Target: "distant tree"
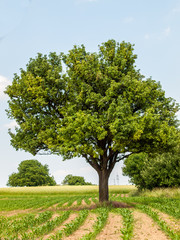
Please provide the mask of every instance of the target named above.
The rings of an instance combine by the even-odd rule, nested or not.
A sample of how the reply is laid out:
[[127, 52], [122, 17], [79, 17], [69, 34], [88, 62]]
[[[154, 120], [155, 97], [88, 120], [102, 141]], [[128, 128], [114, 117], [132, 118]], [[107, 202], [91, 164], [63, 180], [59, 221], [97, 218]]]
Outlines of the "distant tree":
[[85, 182], [85, 181], [84, 177], [78, 176], [74, 176], [70, 174], [68, 175], [64, 178], [64, 179], [62, 183], [64, 185], [91, 185], [93, 184], [89, 182]]
[[179, 150], [172, 153], [156, 154], [154, 154], [150, 156], [149, 155], [145, 153], [135, 154], [128, 157], [124, 162], [125, 165], [123, 169], [123, 175], [129, 176], [130, 177], [130, 181], [134, 184], [140, 189], [148, 189], [159, 188], [164, 187], [162, 188], [171, 187], [180, 187], [180, 152]]
[[18, 186], [22, 187], [23, 186], [47, 186], [45, 185], [51, 186], [56, 185], [56, 183], [53, 177], [49, 176], [49, 170], [47, 165], [42, 165], [39, 161], [35, 160], [25, 160], [20, 163], [18, 169], [18, 173], [12, 173], [9, 177], [7, 185], [10, 186], [14, 187]]
[[[125, 42], [119, 43], [114, 40], [109, 40], [99, 46], [99, 50], [96, 54], [87, 52], [84, 46], [76, 46], [66, 54], [62, 54], [50, 53], [48, 56], [40, 54], [34, 59], [30, 59], [25, 70], [21, 69], [19, 75], [15, 74], [12, 85], [7, 88], [6, 92], [9, 96], [9, 108], [7, 112], [9, 117], [16, 120], [18, 126], [15, 133], [10, 132], [12, 146], [17, 149], [23, 149], [35, 155], [40, 152], [45, 153], [57, 154], [63, 156], [64, 160], [82, 156], [96, 171], [99, 177], [99, 202], [108, 201], [109, 194], [108, 189], [108, 183], [109, 177], [116, 163], [123, 160], [134, 153], [146, 152], [148, 153], [157, 152], [161, 153], [169, 150], [174, 146], [178, 127], [176, 115], [179, 107], [172, 98], [167, 98], [159, 83], [150, 78], [145, 79], [143, 75], [136, 69], [135, 62], [137, 55], [133, 53], [133, 45]], [[61, 66], [66, 66], [65, 71]]]

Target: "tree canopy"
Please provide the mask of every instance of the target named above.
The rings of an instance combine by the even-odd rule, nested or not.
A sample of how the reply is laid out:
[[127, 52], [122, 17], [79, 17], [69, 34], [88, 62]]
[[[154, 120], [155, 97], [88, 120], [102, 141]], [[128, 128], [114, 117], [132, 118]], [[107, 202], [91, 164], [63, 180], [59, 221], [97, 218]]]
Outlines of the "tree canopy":
[[28, 186], [52, 186], [56, 185], [56, 183], [53, 177], [49, 176], [49, 170], [47, 165], [42, 165], [39, 161], [35, 160], [25, 160], [21, 162], [18, 167], [18, 173], [12, 173], [9, 177], [7, 185], [10, 186], [14, 187], [21, 186], [19, 187]]
[[[11, 144], [17, 149], [23, 149], [35, 155], [40, 152], [46, 152], [63, 156], [64, 160], [82, 156], [97, 172], [99, 176], [99, 200], [102, 201], [108, 200], [108, 179], [112, 170], [116, 163], [124, 159], [133, 153], [146, 152], [160, 152], [169, 151], [176, 143], [177, 122], [176, 113], [179, 107], [173, 99], [165, 96], [165, 92], [162, 89], [160, 83], [150, 78], [146, 79], [135, 66], [135, 59], [138, 57], [133, 52], [133, 45], [125, 42], [119, 43], [114, 40], [110, 40], [101, 44], [97, 53], [93, 53], [87, 52], [84, 45], [78, 46], [74, 46], [67, 54], [61, 53], [62, 54], [51, 53], [47, 55], [38, 54], [36, 58], [30, 60], [25, 70], [21, 69], [19, 75], [15, 74], [12, 85], [7, 88], [6, 93], [10, 96], [8, 114], [10, 118], [15, 119], [19, 126], [16, 129], [16, 133], [10, 132], [11, 138]], [[62, 63], [66, 68], [62, 69]]]
[[62, 183], [64, 185], [92, 185], [92, 183], [88, 182], [85, 181], [84, 177], [78, 176], [73, 176], [72, 174], [68, 174], [70, 175], [67, 175], [64, 179]]
[[123, 168], [123, 175], [129, 176], [130, 177], [130, 181], [134, 184], [140, 189], [147, 189], [151, 190], [155, 188], [180, 187], [180, 149], [178, 148], [172, 153], [168, 153], [148, 155], [147, 153], [141, 153], [132, 155], [127, 158], [124, 162], [125, 166]]

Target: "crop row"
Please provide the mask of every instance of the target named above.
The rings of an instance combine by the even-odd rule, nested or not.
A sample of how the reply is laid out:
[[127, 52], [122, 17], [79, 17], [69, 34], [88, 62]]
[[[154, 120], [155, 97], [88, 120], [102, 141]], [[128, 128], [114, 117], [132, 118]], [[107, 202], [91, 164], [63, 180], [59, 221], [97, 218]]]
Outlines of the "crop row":
[[171, 228], [166, 222], [159, 218], [159, 217], [158, 213], [154, 211], [149, 207], [145, 205], [137, 205], [136, 207], [151, 217], [160, 227], [170, 238], [170, 239], [175, 240], [180, 240], [180, 235], [178, 233], [171, 229]]
[[0, 236], [8, 237], [10, 238], [11, 236], [15, 238], [17, 238], [18, 234], [19, 234], [25, 231], [30, 228], [37, 226], [45, 222], [52, 217], [52, 212], [48, 211], [46, 211], [41, 213], [37, 216], [34, 214], [28, 214], [25, 216], [19, 219], [11, 220], [1, 216], [0, 221]]
[[[133, 210], [124, 208], [120, 209], [116, 209], [108, 208], [101, 207], [93, 210], [89, 210], [73, 211], [72, 210], [66, 211], [56, 212], [57, 217], [53, 218], [52, 212], [48, 211], [43, 212], [38, 214], [28, 214], [25, 216], [18, 218], [14, 220], [10, 218], [0, 217], [1, 231], [0, 238], [6, 240], [17, 240], [19, 239], [24, 240], [43, 239], [43, 236], [48, 236], [48, 240], [57, 240], [70, 235], [80, 227], [84, 222], [89, 214], [89, 213], [93, 213], [97, 215], [97, 217], [89, 233], [88, 233], [81, 237], [81, 240], [86, 240], [95, 239], [97, 235], [104, 227], [107, 221], [108, 217], [109, 211], [113, 211], [114, 213], [122, 216], [123, 220], [123, 226], [119, 226], [119, 230], [121, 231], [121, 238], [124, 240], [128, 240], [132, 239], [133, 233], [134, 222], [133, 215]], [[153, 210], [149, 207], [141, 204], [137, 204], [136, 208], [150, 216], [172, 240], [180, 240], [178, 233], [174, 231], [170, 228], [166, 222], [159, 218], [158, 213]], [[72, 213], [76, 213], [77, 217], [69, 222], [65, 224], [64, 222], [69, 218]], [[62, 226], [60, 230], [56, 229]]]
[[[24, 196], [16, 197], [12, 196], [8, 196], [8, 200], [4, 198], [0, 199], [0, 211], [9, 211], [19, 209], [26, 209], [31, 208], [35, 209], [39, 208], [43, 208], [45, 209], [55, 204], [58, 204], [58, 207], [61, 207], [64, 203], [68, 203], [67, 205], [68, 207], [71, 206], [74, 201], [77, 201], [79, 206], [81, 203], [82, 199], [84, 199], [87, 204], [90, 204], [92, 202], [88, 200], [90, 197], [84, 196], [68, 196], [70, 197], [64, 196], [35, 196], [30, 197]], [[91, 195], [92, 201], [97, 202], [97, 195]]]
[[121, 201], [129, 203], [137, 203], [149, 206], [157, 209], [174, 217], [178, 219], [180, 219], [180, 199], [167, 198], [149, 197], [132, 197], [124, 198], [120, 197], [114, 198], [112, 196], [112, 200]]

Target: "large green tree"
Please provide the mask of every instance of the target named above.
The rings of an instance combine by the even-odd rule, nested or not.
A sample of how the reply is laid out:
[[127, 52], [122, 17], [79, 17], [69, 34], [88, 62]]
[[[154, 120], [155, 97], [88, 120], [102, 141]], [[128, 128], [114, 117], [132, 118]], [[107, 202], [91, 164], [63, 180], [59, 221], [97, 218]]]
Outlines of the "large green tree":
[[23, 186], [52, 186], [56, 185], [54, 178], [49, 175], [49, 170], [47, 165], [42, 165], [39, 161], [35, 160], [24, 160], [19, 164], [17, 173], [12, 173], [9, 177], [7, 185], [10, 186], [16, 187], [18, 186], [22, 187]]
[[[30, 59], [25, 70], [21, 69], [20, 74], [15, 76], [12, 85], [7, 88], [6, 93], [10, 96], [8, 114], [10, 118], [15, 119], [19, 125], [16, 129], [16, 133], [9, 132], [12, 138], [11, 143], [16, 149], [23, 149], [35, 155], [40, 152], [47, 152], [61, 155], [65, 159], [70, 159], [74, 157], [83, 157], [97, 172], [99, 176], [99, 201], [108, 201], [108, 179], [116, 163], [124, 159], [133, 153], [146, 152], [162, 152], [167, 151], [175, 144], [177, 124], [175, 113], [178, 111], [178, 106], [173, 99], [165, 97], [165, 93], [162, 89], [160, 84], [151, 78], [145, 79], [135, 67], [135, 60], [137, 57], [133, 52], [133, 45], [125, 42], [119, 43], [114, 40], [110, 40], [99, 45], [99, 51], [96, 53], [87, 52], [84, 46], [75, 46], [67, 54], [63, 54], [50, 53], [48, 56], [40, 54], [34, 59]], [[66, 69], [62, 70], [62, 62]]]

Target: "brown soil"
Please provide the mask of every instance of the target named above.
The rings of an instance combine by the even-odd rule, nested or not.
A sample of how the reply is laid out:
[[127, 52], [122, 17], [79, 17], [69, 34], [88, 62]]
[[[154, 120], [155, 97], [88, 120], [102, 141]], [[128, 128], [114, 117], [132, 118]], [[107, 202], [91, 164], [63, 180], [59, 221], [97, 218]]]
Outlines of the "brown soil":
[[47, 210], [52, 210], [56, 209], [59, 204], [60, 203], [57, 203], [53, 205], [48, 208]]
[[[89, 202], [90, 200], [92, 205], [93, 204], [95, 203], [92, 201], [92, 198], [89, 198]], [[97, 199], [97, 198], [96, 197], [96, 199]]]
[[16, 215], [21, 214], [29, 213], [34, 211], [34, 209], [30, 208], [32, 209], [19, 210], [5, 211], [1, 211], [0, 214], [4, 216], [8, 217]]
[[66, 240], [66, 239], [69, 240], [76, 240], [80, 239], [85, 235], [89, 233], [91, 230], [92, 232], [92, 228], [94, 223], [97, 219], [97, 215], [95, 214], [92, 214], [88, 215], [88, 216], [83, 225], [76, 231], [71, 235], [69, 237], [63, 238]]
[[54, 229], [53, 232], [50, 233], [46, 235], [41, 239], [45, 240], [48, 239], [51, 235], [56, 233], [57, 232], [61, 230], [65, 227], [65, 224], [69, 223], [74, 220], [77, 216], [77, 215], [78, 214], [75, 213], [71, 214], [69, 218], [65, 221], [62, 223], [64, 224]]
[[88, 206], [88, 205], [84, 200], [84, 198], [81, 203], [82, 206]]
[[123, 224], [122, 217], [119, 215], [113, 213], [109, 213], [109, 215], [106, 226], [105, 226], [101, 232], [97, 237], [96, 240], [105, 240], [109, 239], [112, 240], [123, 239], [119, 236], [121, 236], [121, 232], [120, 230], [123, 226]]
[[73, 202], [71, 206], [77, 206], [77, 201], [76, 201], [74, 202]]
[[126, 203], [115, 201], [113, 201], [112, 204], [113, 207], [116, 208], [133, 208], [134, 206], [133, 205], [135, 204], [130, 205]]
[[165, 235], [165, 233], [161, 231], [157, 224], [149, 217], [145, 214], [138, 211], [134, 211], [134, 214], [133, 212], [135, 222], [134, 225], [134, 237], [131, 239], [136, 240], [166, 240], [170, 239]]
[[167, 223], [167, 225], [170, 225], [168, 226], [174, 230], [174, 231], [179, 232], [180, 232], [180, 220], [178, 220], [174, 218], [173, 217], [161, 212], [157, 210], [155, 210], [158, 214], [161, 219]]
[[55, 215], [54, 213], [50, 220], [54, 220], [56, 217], [59, 217], [59, 214], [55, 213]]
[[67, 202], [62, 205], [63, 207], [68, 205], [68, 202]]
[[[101, 204], [97, 203], [99, 204], [93, 204], [95, 203], [88, 205], [81, 205], [77, 207], [76, 206], [76, 205], [66, 208], [62, 208], [61, 210], [71, 210], [69, 209], [73, 210], [78, 211], [85, 209], [86, 209], [90, 210], [95, 209], [99, 207], [101, 207]], [[115, 208], [134, 208], [134, 206], [133, 206], [134, 204], [130, 205], [130, 204], [125, 203], [116, 201], [111, 201], [113, 202], [106, 202], [104, 205], [104, 202], [102, 206], [106, 206], [111, 206]]]

